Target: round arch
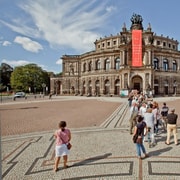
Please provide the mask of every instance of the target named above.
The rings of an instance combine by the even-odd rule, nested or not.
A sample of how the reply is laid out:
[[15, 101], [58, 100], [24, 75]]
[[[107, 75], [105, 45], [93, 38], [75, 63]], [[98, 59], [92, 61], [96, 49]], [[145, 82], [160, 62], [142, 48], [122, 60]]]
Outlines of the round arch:
[[118, 79], [115, 80], [115, 84], [114, 91], [115, 89], [114, 93], [115, 95], [119, 95], [120, 93], [120, 80]]
[[[54, 83], [54, 94], [59, 95], [57, 94], [62, 94], [62, 82], [59, 80], [55, 80]], [[43, 89], [44, 92], [47, 90]]]
[[86, 82], [84, 80], [82, 83], [82, 95], [84, 95], [86, 91]]
[[92, 94], [92, 83], [90, 79], [88, 82], [88, 87], [87, 91], [88, 91], [87, 93], [90, 97]]
[[105, 90], [104, 93], [106, 95], [110, 94], [110, 82], [107, 78], [104, 82], [104, 87], [105, 85], [104, 90]]
[[100, 94], [100, 82], [101, 81], [97, 80], [95, 82], [95, 93], [93, 93], [97, 96], [101, 95]]
[[131, 88], [136, 90], [141, 91], [143, 90], [143, 81], [141, 76], [137, 75], [135, 76], [133, 76], [131, 80]]

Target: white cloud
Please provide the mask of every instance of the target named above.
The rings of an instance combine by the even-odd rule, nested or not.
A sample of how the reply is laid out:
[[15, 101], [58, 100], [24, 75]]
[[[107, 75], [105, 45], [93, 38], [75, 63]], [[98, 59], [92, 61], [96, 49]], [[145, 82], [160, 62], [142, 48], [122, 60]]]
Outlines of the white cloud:
[[22, 45], [24, 49], [31, 52], [36, 52], [34, 53], [40, 52], [38, 51], [43, 49], [43, 48], [38, 42], [32, 41], [30, 38], [18, 36], [14, 39], [14, 42]]
[[62, 59], [58, 59], [56, 62], [56, 64], [61, 65], [62, 63]]
[[5, 41], [1, 44], [4, 46], [8, 46], [11, 45], [11, 42], [7, 41]]
[[106, 9], [107, 12], [112, 12], [116, 10], [116, 7], [114, 6], [110, 6], [106, 7]]
[[[3, 23], [14, 31], [22, 34], [29, 37], [36, 38], [40, 38], [47, 41], [51, 47], [58, 48], [65, 48], [67, 47], [76, 50], [77, 52], [81, 52], [88, 51], [94, 49], [94, 41], [101, 36], [97, 31], [98, 28], [101, 29], [105, 28], [105, 24], [111, 13], [108, 13], [114, 8], [112, 7], [106, 8], [106, 1], [92, 0], [93, 1], [83, 0], [70, 0], [66, 1], [62, 0], [55, 0], [51, 2], [42, 0], [31, 1], [27, 1], [23, 2], [20, 6], [26, 13], [26, 15], [30, 15], [27, 22], [27, 16], [24, 17], [24, 19], [20, 19], [20, 17], [13, 17], [11, 23], [4, 22], [0, 21]], [[28, 50], [32, 50], [31, 48], [26, 46], [26, 43], [22, 46]]]
[[5, 63], [13, 67], [20, 66], [24, 66], [24, 65], [32, 63], [33, 62], [31, 62], [24, 60], [8, 60], [4, 59], [3, 58], [2, 63]]
[[25, 60], [8, 60], [4, 59], [3, 58], [2, 63], [5, 63], [11, 66], [11, 67], [22, 66], [29, 64], [36, 64], [40, 67], [45, 70], [47, 70], [48, 66], [47, 68], [46, 66], [42, 64], [38, 64], [34, 62]]

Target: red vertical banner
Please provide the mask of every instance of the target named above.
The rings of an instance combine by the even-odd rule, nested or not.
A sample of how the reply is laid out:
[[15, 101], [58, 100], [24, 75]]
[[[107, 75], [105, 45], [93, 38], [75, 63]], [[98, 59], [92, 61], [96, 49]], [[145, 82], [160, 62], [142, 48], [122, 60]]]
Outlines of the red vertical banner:
[[142, 30], [133, 30], [132, 33], [132, 66], [139, 67], [143, 66], [142, 65]]

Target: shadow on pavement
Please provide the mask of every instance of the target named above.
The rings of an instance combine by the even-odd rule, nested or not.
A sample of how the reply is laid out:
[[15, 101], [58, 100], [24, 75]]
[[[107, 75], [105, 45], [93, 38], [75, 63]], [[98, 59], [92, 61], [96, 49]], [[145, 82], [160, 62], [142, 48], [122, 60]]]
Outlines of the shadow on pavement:
[[151, 156], [158, 156], [164, 153], [165, 152], [169, 151], [173, 148], [172, 147], [168, 147], [166, 148], [160, 149], [153, 151], [152, 151], [148, 153], [150, 157]]
[[112, 155], [112, 153], [107, 153], [103, 155], [102, 155], [89, 158], [84, 160], [77, 163], [75, 163], [70, 167], [78, 166], [82, 166], [93, 162], [96, 161], [103, 159], [106, 159], [107, 157]]

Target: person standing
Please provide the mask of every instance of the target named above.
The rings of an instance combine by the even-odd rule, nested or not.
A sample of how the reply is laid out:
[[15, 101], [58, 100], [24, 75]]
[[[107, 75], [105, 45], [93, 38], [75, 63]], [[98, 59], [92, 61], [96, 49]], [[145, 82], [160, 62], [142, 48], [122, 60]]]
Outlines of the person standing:
[[128, 102], [129, 100], [129, 107], [131, 107], [133, 98], [133, 94], [132, 91], [129, 95]]
[[139, 112], [138, 109], [137, 103], [135, 102], [134, 101], [130, 109], [130, 120], [129, 118], [130, 126], [130, 134], [133, 134], [133, 128], [135, 127], [136, 123], [136, 118]]
[[161, 114], [163, 122], [163, 127], [165, 131], [167, 127], [167, 117], [169, 109], [165, 102], [164, 102], [162, 107], [161, 110]]
[[144, 113], [145, 115], [147, 109], [146, 105], [147, 104], [143, 102], [140, 108], [139, 109], [139, 116], [140, 114], [143, 118], [144, 117]]
[[152, 108], [148, 108], [146, 113], [144, 115], [144, 123], [145, 121], [148, 129], [148, 132], [146, 136], [144, 138], [144, 142], [149, 140], [147, 139], [149, 138], [148, 135], [150, 135], [150, 142], [151, 140], [150, 146], [154, 146], [155, 144], [154, 129], [154, 116], [152, 112]]
[[61, 121], [59, 124], [59, 128], [54, 134], [55, 139], [56, 138], [55, 155], [55, 160], [54, 169], [55, 173], [58, 169], [58, 165], [60, 161], [60, 157], [63, 157], [64, 163], [64, 168], [67, 168], [68, 167], [67, 163], [69, 151], [67, 147], [67, 144], [70, 142], [71, 138], [71, 134], [70, 130], [66, 128], [66, 123], [65, 121]]
[[171, 132], [173, 132], [174, 137], [174, 141], [175, 145], [178, 145], [177, 130], [177, 120], [178, 116], [179, 115], [175, 114], [175, 110], [173, 107], [170, 111], [170, 112], [167, 116], [167, 138], [165, 144], [169, 145], [170, 144], [170, 140]]
[[158, 103], [155, 101], [153, 103], [153, 108], [152, 112], [154, 115], [154, 124], [155, 128], [154, 129], [156, 134], [158, 134], [159, 128], [159, 123], [161, 116]]
[[140, 159], [142, 158], [141, 155], [141, 150], [144, 153], [145, 157], [148, 157], [148, 153], [147, 155], [146, 150], [143, 144], [143, 138], [145, 134], [146, 136], [147, 132], [147, 126], [145, 122], [143, 121], [143, 117], [139, 115], [137, 117], [137, 125], [135, 126], [133, 135], [134, 137], [137, 133], [138, 137], [137, 135], [136, 145], [136, 149], [138, 158]]

